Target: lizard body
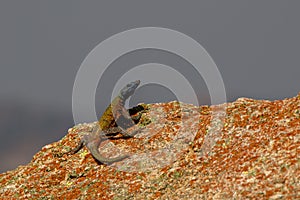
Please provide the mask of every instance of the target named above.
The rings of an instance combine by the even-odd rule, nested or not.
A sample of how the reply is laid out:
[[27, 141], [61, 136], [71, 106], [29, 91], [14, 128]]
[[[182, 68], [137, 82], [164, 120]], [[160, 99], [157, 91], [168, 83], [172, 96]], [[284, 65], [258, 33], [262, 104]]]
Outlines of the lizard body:
[[[107, 158], [102, 156], [99, 151], [98, 148], [101, 142], [105, 137], [108, 134], [112, 133], [119, 132], [125, 137], [133, 137], [139, 130], [131, 118], [127, 110], [124, 106], [126, 100], [133, 94], [140, 83], [140, 81], [138, 80], [128, 84], [122, 89], [117, 97], [115, 97], [111, 104], [107, 108], [103, 114], [98, 122], [98, 126], [94, 127], [92, 131], [83, 136], [80, 142], [76, 148], [72, 150], [72, 153], [76, 153], [85, 145], [89, 150], [95, 159], [102, 163], [106, 163], [108, 164], [122, 160], [130, 156], [129, 155], [125, 155], [114, 158]], [[116, 123], [119, 127], [112, 127]], [[132, 133], [127, 133], [129, 132], [125, 131], [130, 129]]]
[[[105, 111], [98, 122], [99, 126], [100, 129], [109, 132], [119, 132], [125, 137], [131, 137], [137, 132], [135, 132], [131, 135], [130, 135], [125, 131], [129, 128], [134, 127], [135, 124], [124, 105], [126, 100], [133, 94], [140, 83], [140, 80], [138, 80], [128, 84], [119, 92], [118, 96], [114, 98], [114, 99]], [[116, 122], [117, 126], [118, 124], [118, 128], [112, 128]]]

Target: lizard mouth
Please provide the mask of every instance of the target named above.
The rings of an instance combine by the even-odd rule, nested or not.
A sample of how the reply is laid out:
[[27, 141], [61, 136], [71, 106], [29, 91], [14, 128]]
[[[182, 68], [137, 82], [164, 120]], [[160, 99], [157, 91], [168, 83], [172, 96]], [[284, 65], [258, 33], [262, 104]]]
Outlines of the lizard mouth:
[[134, 89], [134, 90], [139, 86], [140, 82], [140, 80], [136, 80], [136, 81], [129, 83], [127, 86]]

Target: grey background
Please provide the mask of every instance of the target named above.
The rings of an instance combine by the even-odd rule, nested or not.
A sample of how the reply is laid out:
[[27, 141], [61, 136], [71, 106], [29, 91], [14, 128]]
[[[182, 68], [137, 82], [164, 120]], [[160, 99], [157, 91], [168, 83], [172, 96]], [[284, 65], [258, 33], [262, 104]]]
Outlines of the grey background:
[[[208, 52], [212, 56], [222, 75], [226, 89], [228, 101], [233, 101], [240, 96], [244, 96], [258, 99], [281, 99], [294, 96], [300, 91], [299, 41], [300, 29], [299, 25], [300, 13], [300, 1], [293, 0], [286, 1], [272, 0], [258, 1], [254, 0], [218, 1], [151, 1], [146, 2], [136, 1], [79, 1], [75, 0], [57, 1], [25, 1], [1, 0], [0, 5], [0, 151], [0, 171], [3, 172], [30, 161], [33, 155], [43, 146], [59, 139], [65, 135], [68, 128], [73, 126], [72, 111], [72, 88], [77, 71], [86, 55], [98, 44], [105, 39], [122, 31], [133, 28], [149, 26], [170, 28], [182, 32], [198, 41]], [[112, 86], [120, 75], [120, 68], [126, 66], [129, 70], [133, 65], [151, 62], [161, 63], [180, 68], [184, 72], [191, 73], [189, 63], [171, 53], [154, 50], [144, 50], [130, 53], [119, 58], [110, 66], [105, 77], [100, 81], [96, 96], [97, 100], [97, 110], [100, 115], [109, 103]], [[174, 95], [168, 89], [158, 85], [141, 87], [131, 101], [131, 106], [140, 101], [149, 102], [168, 101], [174, 99]], [[198, 85], [197, 94], [202, 104], [210, 104], [207, 90], [200, 76], [196, 76], [190, 79], [194, 86]]]

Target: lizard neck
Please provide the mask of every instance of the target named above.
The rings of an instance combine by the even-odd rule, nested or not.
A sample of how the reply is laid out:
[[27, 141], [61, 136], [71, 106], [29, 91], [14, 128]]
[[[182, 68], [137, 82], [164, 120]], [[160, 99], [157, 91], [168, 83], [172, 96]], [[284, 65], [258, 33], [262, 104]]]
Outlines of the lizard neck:
[[118, 96], [119, 100], [118, 100], [120, 105], [124, 105], [125, 101], [129, 98], [127, 97], [125, 97], [120, 94]]

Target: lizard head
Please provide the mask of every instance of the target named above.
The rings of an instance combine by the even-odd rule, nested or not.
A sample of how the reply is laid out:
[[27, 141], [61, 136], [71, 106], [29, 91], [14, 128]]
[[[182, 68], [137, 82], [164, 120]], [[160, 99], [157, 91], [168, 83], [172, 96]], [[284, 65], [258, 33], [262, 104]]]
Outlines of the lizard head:
[[130, 83], [127, 84], [120, 92], [120, 96], [122, 99], [126, 99], [130, 97], [135, 91], [138, 86], [139, 86], [140, 82], [140, 80], [135, 80], [137, 81], [134, 81]]

